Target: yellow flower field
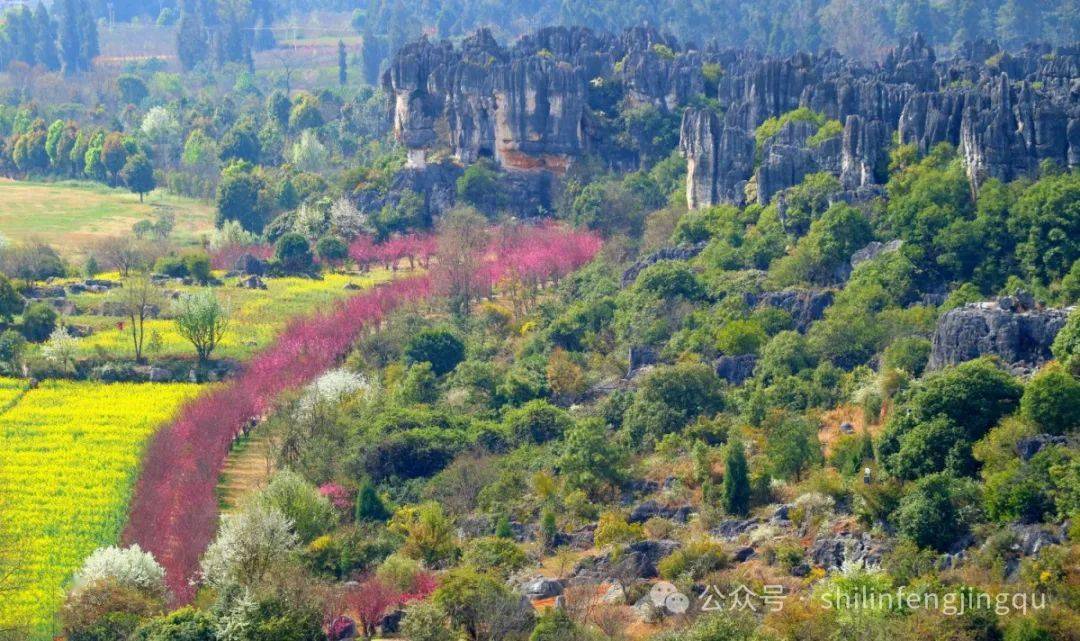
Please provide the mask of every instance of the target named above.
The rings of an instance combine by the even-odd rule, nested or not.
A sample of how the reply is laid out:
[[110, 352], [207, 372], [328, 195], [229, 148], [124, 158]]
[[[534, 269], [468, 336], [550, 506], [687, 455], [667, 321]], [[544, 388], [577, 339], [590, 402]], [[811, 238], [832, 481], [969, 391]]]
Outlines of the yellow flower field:
[[[235, 279], [230, 279], [226, 285], [214, 288], [217, 294], [228, 301], [233, 312], [233, 321], [214, 357], [243, 359], [269, 344], [291, 318], [328, 308], [335, 302], [356, 293], [345, 286], [365, 288], [390, 280], [394, 274], [382, 269], [365, 274], [325, 274], [322, 279], [296, 278], [267, 278], [267, 290], [242, 289], [233, 286]], [[79, 357], [88, 357], [100, 352], [113, 357], [132, 357], [130, 332], [121, 332], [117, 325], [121, 318], [89, 315], [75, 315], [66, 318], [67, 323], [92, 327], [95, 333], [79, 342]], [[149, 358], [161, 356], [194, 356], [192, 346], [177, 333], [173, 320], [164, 318], [146, 321], [147, 342], [153, 331], [160, 335], [160, 351], [155, 352], [147, 345]], [[108, 294], [80, 294], [69, 298], [83, 309], [91, 309], [110, 299]], [[180, 291], [194, 291], [198, 287], [179, 287]]]
[[[197, 394], [201, 386], [185, 384], [107, 384], [91, 382], [48, 381], [33, 389], [0, 417], [0, 527], [6, 529], [0, 543], [16, 549], [0, 551], [0, 560], [16, 558], [14, 574], [0, 592], [0, 628], [28, 625], [35, 637], [46, 637], [55, 631], [53, 617], [63, 597], [63, 585], [95, 547], [115, 543], [125, 522], [128, 501], [144, 443], [157, 427], [173, 415], [181, 403]], [[0, 378], [0, 410], [17, 394], [21, 382]]]

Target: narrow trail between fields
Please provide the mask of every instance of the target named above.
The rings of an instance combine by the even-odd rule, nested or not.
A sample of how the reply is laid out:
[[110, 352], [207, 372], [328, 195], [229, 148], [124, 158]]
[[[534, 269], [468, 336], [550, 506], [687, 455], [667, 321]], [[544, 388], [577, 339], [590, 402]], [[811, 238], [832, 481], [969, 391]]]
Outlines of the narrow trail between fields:
[[247, 497], [256, 493], [266, 487], [274, 471], [272, 456], [272, 441], [266, 426], [260, 426], [239, 446], [230, 454], [222, 471], [218, 492], [222, 513], [229, 514], [237, 511]]

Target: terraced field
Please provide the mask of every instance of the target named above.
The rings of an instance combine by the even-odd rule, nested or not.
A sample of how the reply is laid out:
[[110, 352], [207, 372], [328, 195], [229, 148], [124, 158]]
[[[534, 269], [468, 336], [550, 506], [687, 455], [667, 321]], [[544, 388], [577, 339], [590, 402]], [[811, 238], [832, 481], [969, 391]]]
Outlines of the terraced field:
[[53, 635], [53, 616], [63, 597], [63, 584], [94, 548], [115, 542], [126, 520], [128, 502], [143, 446], [148, 436], [200, 390], [200, 386], [185, 384], [106, 384], [90, 382], [48, 381], [29, 391], [15, 403], [23, 382], [0, 378], [0, 410], [11, 405], [0, 417], [0, 523], [5, 529], [3, 540], [16, 547], [3, 555], [16, 561], [12, 574], [0, 613], [0, 630], [10, 626], [27, 626], [38, 636]]

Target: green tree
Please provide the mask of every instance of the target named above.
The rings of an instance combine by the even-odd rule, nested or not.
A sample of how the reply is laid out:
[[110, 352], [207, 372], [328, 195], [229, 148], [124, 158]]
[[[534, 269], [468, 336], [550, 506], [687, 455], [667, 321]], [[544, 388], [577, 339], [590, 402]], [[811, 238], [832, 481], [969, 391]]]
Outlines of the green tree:
[[174, 311], [174, 321], [178, 333], [194, 346], [200, 364], [206, 363], [227, 332], [230, 322], [230, 312], [228, 306], [222, 303], [211, 289], [205, 288], [197, 292], [184, 294], [177, 300]]
[[58, 315], [51, 305], [41, 302], [35, 302], [28, 305], [22, 315], [21, 330], [26, 339], [31, 342], [42, 342], [49, 338], [56, 326]]
[[344, 42], [339, 39], [338, 46], [338, 81], [340, 86], [346, 86], [348, 77], [347, 54]]
[[725, 511], [730, 514], [744, 516], [749, 513], [750, 503], [750, 486], [748, 468], [743, 445], [740, 441], [733, 441], [728, 444], [725, 460], [725, 470], [723, 484], [723, 506]]
[[1038, 372], [1025, 387], [1021, 402], [1021, 409], [1023, 416], [1041, 431], [1054, 434], [1067, 434], [1080, 429], [1080, 381], [1057, 364], [1051, 364]]
[[566, 432], [557, 466], [571, 488], [582, 489], [594, 498], [599, 497], [605, 488], [618, 485], [624, 480], [627, 454], [600, 419], [586, 419], [578, 422]]
[[0, 273], [0, 320], [9, 323], [12, 321], [13, 317], [21, 312], [24, 306], [24, 300], [18, 293], [9, 279], [4, 275]]
[[453, 570], [446, 575], [432, 596], [432, 602], [441, 609], [454, 627], [462, 631], [472, 641], [504, 638], [511, 633], [524, 631], [531, 622], [532, 613], [522, 610], [518, 596], [514, 595], [504, 583], [486, 574], [466, 567]]
[[940, 473], [921, 478], [902, 500], [894, 515], [895, 521], [901, 533], [912, 540], [921, 547], [927, 547], [942, 551], [947, 550], [952, 543], [966, 534], [977, 515], [978, 489], [974, 482]]
[[335, 236], [324, 236], [317, 241], [316, 246], [316, 251], [320, 259], [327, 264], [338, 268], [348, 257], [348, 246], [342, 239]]
[[188, 71], [192, 70], [205, 61], [211, 51], [207, 37], [208, 31], [203, 23], [200, 11], [200, 3], [196, 0], [181, 0], [180, 5], [180, 14], [179, 27], [177, 33], [177, 47], [178, 57], [183, 68]]
[[638, 441], [647, 436], [658, 440], [668, 433], [681, 431], [686, 425], [700, 416], [710, 416], [723, 409], [725, 403], [720, 383], [713, 369], [703, 364], [681, 364], [670, 367], [657, 368], [645, 377], [624, 417], [624, 425], [633, 440]]
[[266, 185], [263, 179], [242, 165], [234, 165], [224, 171], [218, 188], [216, 201], [217, 209], [216, 223], [219, 229], [226, 220], [237, 220], [245, 230], [254, 233], [261, 233], [271, 211], [265, 193]]
[[115, 183], [126, 164], [128, 156], [127, 146], [122, 135], [114, 132], [107, 135], [103, 142], [101, 152], [101, 160], [102, 164], [109, 175], [112, 182]]
[[793, 476], [800, 481], [804, 472], [812, 466], [821, 462], [822, 456], [817, 434], [818, 430], [807, 419], [777, 410], [768, 415], [763, 426], [767, 437], [766, 450], [774, 474], [781, 478], [789, 478]]
[[435, 376], [441, 376], [453, 370], [465, 358], [465, 344], [449, 329], [427, 328], [419, 332], [410, 338], [405, 348], [405, 356], [411, 363], [430, 362]]
[[141, 202], [143, 202], [145, 194], [153, 190], [156, 186], [153, 166], [145, 155], [140, 153], [133, 155], [127, 159], [123, 168], [120, 172], [120, 177], [129, 190], [138, 194]]
[[541, 444], [561, 438], [573, 426], [573, 421], [565, 410], [561, 409], [542, 399], [535, 399], [518, 408], [512, 409], [506, 413], [503, 422], [515, 442], [519, 444]]
[[391, 516], [389, 511], [378, 494], [374, 486], [369, 481], [365, 480], [358, 492], [356, 503], [355, 517], [358, 522], [384, 522]]
[[1017, 410], [1023, 390], [1022, 386], [1013, 377], [986, 358], [981, 358], [935, 373], [927, 378], [922, 388], [913, 397], [909, 408], [925, 421], [941, 414], [963, 429], [968, 440], [974, 441], [980, 438], [1003, 417]]
[[502, 193], [498, 181], [498, 175], [494, 168], [486, 160], [470, 165], [458, 179], [456, 185], [457, 192], [459, 199], [490, 217], [494, 216], [503, 204]]
[[309, 94], [302, 94], [295, 99], [290, 113], [289, 122], [290, 129], [297, 131], [321, 127], [324, 123], [323, 117], [319, 109], [319, 103], [316, 97]]
[[1080, 174], [1069, 172], [1054, 176], [1045, 176], [1027, 188], [1017, 201], [1008, 220], [1009, 230], [1017, 240], [1016, 254], [1028, 277], [1042, 283], [1050, 283], [1066, 275], [1074, 262], [1080, 258]]

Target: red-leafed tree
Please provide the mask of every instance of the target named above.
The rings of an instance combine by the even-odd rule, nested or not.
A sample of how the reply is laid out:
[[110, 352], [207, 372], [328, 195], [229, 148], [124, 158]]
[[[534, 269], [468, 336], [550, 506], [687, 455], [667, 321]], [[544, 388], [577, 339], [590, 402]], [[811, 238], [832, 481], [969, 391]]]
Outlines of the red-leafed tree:
[[391, 609], [401, 604], [401, 593], [388, 584], [375, 577], [370, 577], [349, 590], [346, 596], [346, 601], [349, 609], [357, 615], [365, 637], [369, 638], [373, 637], [379, 624]]

